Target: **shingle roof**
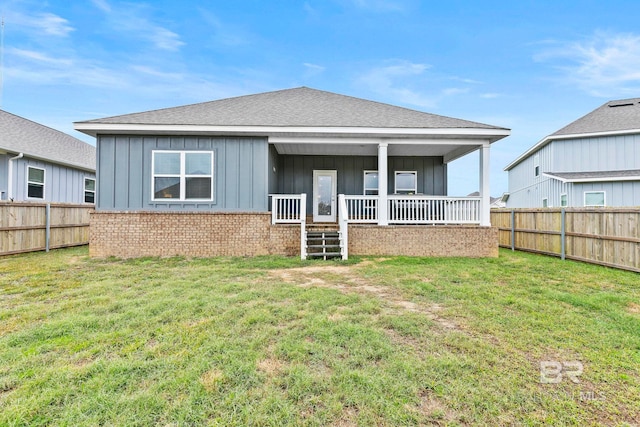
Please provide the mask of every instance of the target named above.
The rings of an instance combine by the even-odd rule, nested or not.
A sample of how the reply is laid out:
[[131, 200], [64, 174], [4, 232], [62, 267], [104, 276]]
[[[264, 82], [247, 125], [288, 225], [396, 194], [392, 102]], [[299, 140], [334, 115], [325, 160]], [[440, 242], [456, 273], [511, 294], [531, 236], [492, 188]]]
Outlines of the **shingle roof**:
[[596, 171], [580, 172], [545, 172], [545, 174], [559, 179], [563, 181], [578, 182], [589, 182], [590, 180], [599, 181], [607, 180], [608, 181], [622, 180], [640, 177], [640, 170], [636, 169], [632, 170]]
[[629, 99], [615, 100], [609, 101], [586, 115], [580, 118], [541, 140], [506, 166], [503, 170], [508, 171], [514, 167], [544, 146], [555, 140], [566, 138], [570, 138], [574, 135], [597, 134], [618, 133], [628, 131], [636, 131], [640, 132], [640, 98], [631, 98]]
[[22, 153], [26, 156], [57, 163], [95, 171], [96, 167], [96, 149], [91, 145], [64, 133], [13, 114], [0, 110], [0, 149], [16, 153]]
[[640, 98], [630, 98], [632, 99], [616, 100], [607, 102], [600, 107], [566, 126], [551, 135], [551, 136], [592, 133], [609, 132], [640, 129]]
[[202, 103], [86, 121], [80, 123], [125, 124], [168, 125], [218, 125], [223, 126], [336, 127], [414, 128], [466, 128], [505, 129], [499, 127], [432, 114], [367, 100], [304, 87], [224, 99]]

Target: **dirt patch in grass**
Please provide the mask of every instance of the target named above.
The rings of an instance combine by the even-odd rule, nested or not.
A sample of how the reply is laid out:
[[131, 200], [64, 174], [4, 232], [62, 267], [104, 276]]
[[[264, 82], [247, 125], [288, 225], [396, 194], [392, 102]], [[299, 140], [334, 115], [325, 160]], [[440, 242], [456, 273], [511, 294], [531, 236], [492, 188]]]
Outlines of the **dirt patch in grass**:
[[640, 314], [640, 304], [633, 303], [629, 303], [626, 308], [627, 312], [634, 314]]
[[262, 372], [271, 377], [277, 375], [281, 373], [285, 366], [284, 362], [274, 358], [267, 358], [257, 362], [257, 369]]
[[224, 380], [224, 375], [222, 371], [215, 368], [212, 369], [202, 374], [200, 378], [200, 382], [207, 391], [211, 391], [216, 389], [219, 384]]
[[[368, 260], [354, 266], [338, 266], [334, 265], [305, 267], [286, 269], [275, 269], [270, 271], [270, 275], [287, 283], [296, 284], [301, 287], [318, 287], [338, 290], [346, 294], [358, 294], [380, 298], [389, 308], [402, 312], [410, 312], [423, 314], [443, 328], [451, 330], [459, 330], [463, 328], [450, 319], [446, 319], [438, 314], [444, 308], [438, 304], [432, 304], [426, 305], [406, 300], [397, 288], [375, 285], [369, 283], [359, 275], [358, 270], [374, 263]], [[333, 316], [332, 321], [338, 318]]]

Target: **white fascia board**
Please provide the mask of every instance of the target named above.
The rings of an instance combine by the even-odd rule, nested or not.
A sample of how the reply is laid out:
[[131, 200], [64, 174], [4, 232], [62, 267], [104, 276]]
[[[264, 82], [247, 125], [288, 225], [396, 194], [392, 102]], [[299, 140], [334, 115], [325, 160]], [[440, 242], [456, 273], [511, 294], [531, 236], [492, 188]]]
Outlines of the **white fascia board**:
[[568, 179], [563, 178], [553, 175], [543, 172], [542, 174], [543, 176], [557, 180], [563, 183], [570, 182]]
[[587, 178], [564, 178], [553, 175], [547, 173], [543, 173], [544, 176], [555, 179], [564, 183], [579, 183], [602, 182], [607, 182], [630, 181], [640, 181], [640, 176], [629, 176], [617, 177], [613, 176], [609, 177]]
[[387, 144], [387, 146], [394, 145], [441, 145], [464, 146], [471, 146], [478, 147], [483, 145], [488, 140], [464, 138], [463, 139], [453, 138], [386, 138], [362, 137], [358, 138], [354, 137], [316, 136], [311, 137], [303, 136], [268, 136], [269, 143], [280, 144], [342, 144], [365, 145], [372, 145]]
[[552, 141], [557, 140], [575, 139], [608, 136], [616, 136], [630, 134], [640, 134], [640, 129], [629, 129], [631, 130], [609, 131], [574, 134], [558, 135], [550, 135], [544, 138], [506, 166], [503, 170], [508, 171], [535, 152]]
[[445, 138], [483, 138], [493, 142], [510, 135], [510, 130], [506, 129], [468, 128], [396, 128], [352, 127], [309, 127], [295, 126], [291, 127], [271, 126], [229, 126], [207, 125], [169, 125], [147, 124], [123, 124], [80, 122], [76, 122], [73, 127], [79, 131], [92, 136], [97, 136], [98, 133], [107, 134], [189, 134], [212, 135], [253, 135], [257, 136], [296, 135], [315, 135], [391, 137], [396, 136], [401, 138], [439, 136]]

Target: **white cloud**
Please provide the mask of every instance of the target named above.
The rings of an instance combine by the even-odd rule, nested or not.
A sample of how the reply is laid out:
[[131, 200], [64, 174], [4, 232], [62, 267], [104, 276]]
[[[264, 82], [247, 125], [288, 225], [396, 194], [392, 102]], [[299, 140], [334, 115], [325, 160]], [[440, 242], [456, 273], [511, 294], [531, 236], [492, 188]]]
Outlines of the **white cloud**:
[[61, 37], [65, 37], [75, 30], [67, 19], [51, 13], [23, 14], [18, 12], [10, 13], [6, 16], [5, 21], [7, 26], [12, 25], [16, 25], [20, 27], [24, 27], [30, 32], [35, 32], [40, 35]]
[[9, 56], [15, 55], [16, 56], [24, 59], [50, 64], [64, 66], [70, 66], [74, 63], [71, 59], [63, 58], [55, 58], [47, 54], [35, 51], [15, 48], [9, 48], [6, 53]]
[[92, 0], [93, 4], [99, 9], [105, 13], [109, 25], [117, 34], [121, 34], [125, 33], [129, 36], [148, 41], [160, 50], [175, 51], [185, 44], [178, 34], [153, 22], [147, 15], [150, 15], [149, 6], [143, 3], [139, 4], [128, 3], [115, 5], [109, 3], [105, 0]]
[[106, 13], [110, 13], [112, 9], [108, 2], [105, 0], [91, 0], [92, 3], [99, 9]]
[[430, 66], [426, 64], [413, 63], [408, 61], [393, 61], [387, 65], [371, 69], [359, 78], [359, 82], [364, 84], [372, 91], [382, 95], [397, 103], [404, 103], [427, 108], [432, 107], [436, 104], [436, 100], [432, 97], [427, 96], [419, 91], [412, 89], [410, 83], [412, 79], [420, 78]]
[[535, 60], [542, 62], [555, 62], [554, 66], [562, 73], [562, 80], [577, 87], [594, 96], [610, 97], [622, 94], [637, 94], [640, 89], [640, 35], [632, 34], [614, 34], [599, 32], [587, 40], [554, 45], [534, 56]]
[[302, 64], [305, 68], [304, 78], [309, 78], [322, 74], [326, 69], [326, 67], [319, 65], [311, 63], [306, 62]]

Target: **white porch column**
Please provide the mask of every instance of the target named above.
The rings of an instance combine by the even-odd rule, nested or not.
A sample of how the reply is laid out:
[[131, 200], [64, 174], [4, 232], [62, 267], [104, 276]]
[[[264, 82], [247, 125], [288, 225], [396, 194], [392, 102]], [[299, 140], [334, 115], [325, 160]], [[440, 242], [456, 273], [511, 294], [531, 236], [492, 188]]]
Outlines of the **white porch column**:
[[388, 143], [382, 141], [378, 146], [378, 221], [378, 225], [388, 225], [387, 206], [388, 184], [388, 164], [387, 153]]
[[480, 187], [479, 191], [481, 199], [480, 206], [480, 226], [491, 226], [490, 217], [490, 147], [489, 143], [484, 143], [480, 150], [479, 161], [480, 178], [479, 176]]

